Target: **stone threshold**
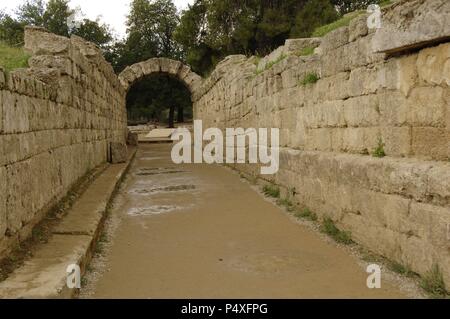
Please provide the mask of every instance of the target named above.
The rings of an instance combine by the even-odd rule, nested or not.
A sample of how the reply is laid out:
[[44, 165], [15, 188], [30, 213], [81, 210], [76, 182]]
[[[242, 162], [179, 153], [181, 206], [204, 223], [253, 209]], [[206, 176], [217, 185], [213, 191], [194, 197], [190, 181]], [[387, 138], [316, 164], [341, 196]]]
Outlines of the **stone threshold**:
[[67, 288], [67, 267], [74, 264], [80, 266], [82, 277], [92, 256], [103, 226], [109, 206], [116, 192], [127, 172], [138, 149], [129, 147], [128, 158], [126, 163], [110, 165], [96, 178], [70, 209], [62, 221], [52, 229], [52, 236], [48, 242], [37, 248], [32, 258], [24, 262], [22, 266], [17, 269], [4, 281], [0, 283], [0, 299], [47, 299], [74, 298], [79, 290]]

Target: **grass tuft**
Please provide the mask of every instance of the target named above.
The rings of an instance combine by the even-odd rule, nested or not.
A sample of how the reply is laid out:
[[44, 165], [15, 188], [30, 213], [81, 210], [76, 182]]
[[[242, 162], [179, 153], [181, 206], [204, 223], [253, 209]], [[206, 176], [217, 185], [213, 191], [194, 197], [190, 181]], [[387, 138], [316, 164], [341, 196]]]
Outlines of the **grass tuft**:
[[398, 274], [408, 277], [414, 277], [416, 274], [407, 266], [406, 266], [394, 261], [393, 261], [388, 264], [388, 268], [392, 271]]
[[[268, 70], [285, 59], [288, 56], [284, 54], [281, 54], [276, 60], [268, 62], [265, 66], [264, 69], [258, 70], [258, 68], [255, 72], [256, 75], [258, 75]], [[258, 63], [259, 65], [259, 62]]]
[[312, 34], [312, 37], [322, 37], [331, 32], [339, 28], [344, 27], [349, 25], [351, 21], [363, 12], [364, 11], [356, 11], [345, 15], [341, 18], [329, 24], [322, 26], [319, 27], [314, 30]]
[[372, 152], [373, 157], [382, 158], [386, 156], [385, 150], [384, 149], [385, 145], [381, 137], [380, 137], [378, 141], [378, 145], [374, 151], [373, 150], [373, 154]]
[[342, 231], [337, 228], [335, 224], [331, 218], [325, 218], [322, 224], [321, 229], [322, 232], [328, 235], [332, 238], [337, 242], [342, 244], [349, 245], [353, 243], [350, 232]]
[[317, 215], [309, 210], [308, 208], [307, 208], [302, 211], [299, 211], [295, 213], [295, 217], [302, 219], [304, 219], [312, 221], [317, 221], [318, 219]]
[[312, 72], [307, 74], [306, 74], [302, 81], [299, 83], [304, 86], [305, 86], [309, 84], [313, 84], [317, 82], [320, 78], [316, 73]]
[[433, 298], [444, 298], [448, 297], [448, 293], [446, 289], [445, 284], [442, 273], [438, 265], [436, 263], [422, 278], [420, 286], [426, 292]]
[[266, 196], [269, 197], [276, 198], [280, 198], [280, 189], [278, 186], [272, 185], [267, 185], [263, 187], [263, 191]]
[[315, 48], [313, 47], [306, 47], [296, 53], [297, 56], [309, 56], [313, 54], [314, 54], [314, 52]]

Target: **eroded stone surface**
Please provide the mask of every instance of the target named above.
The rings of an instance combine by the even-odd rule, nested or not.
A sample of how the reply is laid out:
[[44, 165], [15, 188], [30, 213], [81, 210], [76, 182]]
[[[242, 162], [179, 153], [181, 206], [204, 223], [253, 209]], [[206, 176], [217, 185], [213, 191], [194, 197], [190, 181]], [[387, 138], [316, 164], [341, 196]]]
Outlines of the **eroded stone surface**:
[[373, 50], [377, 52], [393, 53], [422, 47], [430, 42], [445, 41], [450, 37], [450, 26], [449, 22], [450, 14], [450, 2], [446, 0], [416, 0], [412, 1], [406, 0], [402, 0], [390, 7], [383, 12], [382, 23], [382, 28], [377, 30], [373, 40]]

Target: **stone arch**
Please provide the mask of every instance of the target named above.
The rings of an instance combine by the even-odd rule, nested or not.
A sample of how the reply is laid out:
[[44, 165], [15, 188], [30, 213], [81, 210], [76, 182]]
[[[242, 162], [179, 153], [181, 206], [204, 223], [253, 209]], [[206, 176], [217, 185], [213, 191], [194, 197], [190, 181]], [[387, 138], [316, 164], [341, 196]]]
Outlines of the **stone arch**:
[[126, 91], [136, 82], [144, 77], [152, 74], [161, 73], [167, 74], [176, 78], [186, 85], [186, 86], [190, 91], [192, 95], [200, 86], [202, 82], [202, 78], [181, 62], [166, 58], [152, 58], [150, 59], [133, 65], [128, 67], [122, 72], [120, 73], [119, 78], [120, 82]]

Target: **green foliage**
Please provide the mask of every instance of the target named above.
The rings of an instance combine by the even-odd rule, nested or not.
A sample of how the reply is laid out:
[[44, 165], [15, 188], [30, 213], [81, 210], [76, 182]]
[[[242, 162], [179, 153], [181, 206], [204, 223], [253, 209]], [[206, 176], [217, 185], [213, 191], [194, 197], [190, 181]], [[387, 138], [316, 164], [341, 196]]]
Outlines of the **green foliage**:
[[112, 33], [108, 25], [102, 23], [98, 20], [94, 21], [88, 19], [84, 19], [80, 24], [79, 27], [75, 28], [71, 33], [83, 38], [88, 41], [92, 42], [103, 48], [105, 48], [113, 39]]
[[5, 43], [11, 46], [21, 46], [23, 43], [23, 32], [24, 24], [16, 20], [9, 15], [3, 12], [0, 12], [0, 41]]
[[46, 7], [45, 11], [43, 15], [43, 26], [48, 30], [53, 33], [58, 34], [64, 36], [70, 36], [70, 31], [69, 27], [67, 23], [68, 19], [71, 15], [75, 14], [75, 10], [70, 9], [69, 4], [69, 0], [49, 0]]
[[23, 68], [28, 67], [28, 60], [30, 56], [23, 51], [23, 48], [19, 48], [11, 47], [5, 44], [0, 42], [0, 66], [5, 68], [6, 71], [10, 71], [19, 68]]
[[295, 206], [292, 202], [291, 200], [284, 198], [286, 199], [278, 199], [277, 201], [277, 205], [284, 206], [288, 212], [293, 212], [295, 208]]
[[307, 208], [304, 209], [304, 210], [296, 212], [295, 215], [297, 218], [304, 219], [312, 221], [317, 221], [318, 219], [317, 215]]
[[445, 284], [442, 273], [438, 265], [436, 264], [432, 266], [431, 270], [426, 273], [423, 277], [421, 281], [421, 288], [428, 293], [431, 297], [436, 298], [444, 298], [448, 296], [448, 293], [446, 289]]
[[384, 6], [389, 4], [392, 2], [389, 0], [331, 0], [331, 2], [338, 10], [341, 14], [344, 14], [358, 10], [366, 10], [370, 4], [379, 4], [380, 6]]
[[378, 142], [378, 144], [376, 148], [372, 153], [373, 157], [382, 158], [386, 156], [385, 150], [384, 149], [385, 145], [381, 137], [379, 137]]
[[317, 82], [320, 78], [316, 73], [311, 72], [311, 73], [306, 74], [302, 81], [299, 83], [304, 86], [305, 86], [309, 84], [313, 84]]
[[314, 30], [319, 27], [325, 24], [329, 24], [338, 19], [338, 13], [332, 5], [329, 0], [309, 0], [308, 2], [298, 14], [296, 18], [296, 23], [294, 28], [292, 29], [291, 34], [292, 37], [310, 37]]
[[38, 26], [43, 27], [53, 33], [64, 36], [69, 36], [73, 34], [81, 36], [105, 49], [109, 43], [113, 40], [112, 34], [108, 26], [98, 21], [92, 21], [88, 19], [79, 22], [79, 26], [68, 26], [69, 17], [73, 17], [77, 10], [70, 9], [69, 0], [49, 0], [47, 3], [42, 0], [28, 0], [16, 8], [16, 14], [17, 18], [14, 18], [9, 15], [4, 13], [0, 13], [0, 40], [10, 45], [17, 46], [23, 45], [24, 29], [26, 25]]
[[393, 262], [389, 262], [388, 266], [390, 270], [394, 272], [404, 276], [411, 277], [415, 276], [415, 273], [407, 266], [401, 264], [397, 262], [391, 261]]
[[315, 48], [313, 47], [306, 47], [296, 53], [297, 56], [308, 56], [314, 54]]
[[322, 37], [329, 33], [330, 32], [342, 27], [347, 26], [348, 26], [353, 19], [358, 16], [361, 12], [354, 12], [348, 14], [344, 16], [338, 20], [328, 24], [318, 27], [312, 32], [312, 36], [315, 37]]
[[170, 110], [177, 111], [177, 120], [180, 122], [192, 118], [192, 104], [189, 90], [179, 81], [168, 76], [157, 75], [159, 76], [151, 76], [144, 79], [132, 86], [127, 96], [127, 107], [130, 124], [134, 123], [146, 123], [150, 121], [154, 121], [162, 123], [167, 123], [171, 127], [175, 118], [169, 118]]
[[351, 238], [351, 234], [352, 233], [339, 230], [331, 218], [325, 218], [322, 224], [321, 229], [322, 232], [328, 235], [332, 238], [337, 242], [342, 244], [349, 245], [353, 243], [352, 239]]
[[265, 185], [263, 188], [263, 192], [266, 196], [274, 198], [279, 198], [280, 196], [280, 189], [278, 186], [274, 185]]
[[295, 24], [295, 17], [307, 0], [287, 0], [283, 1], [263, 0], [238, 0], [234, 1], [212, 0], [197, 0], [188, 9], [182, 13], [181, 22], [175, 33], [175, 37], [186, 53], [187, 61], [197, 73], [204, 74], [225, 56], [232, 54], [265, 55], [284, 43], [289, 36], [291, 30]]

